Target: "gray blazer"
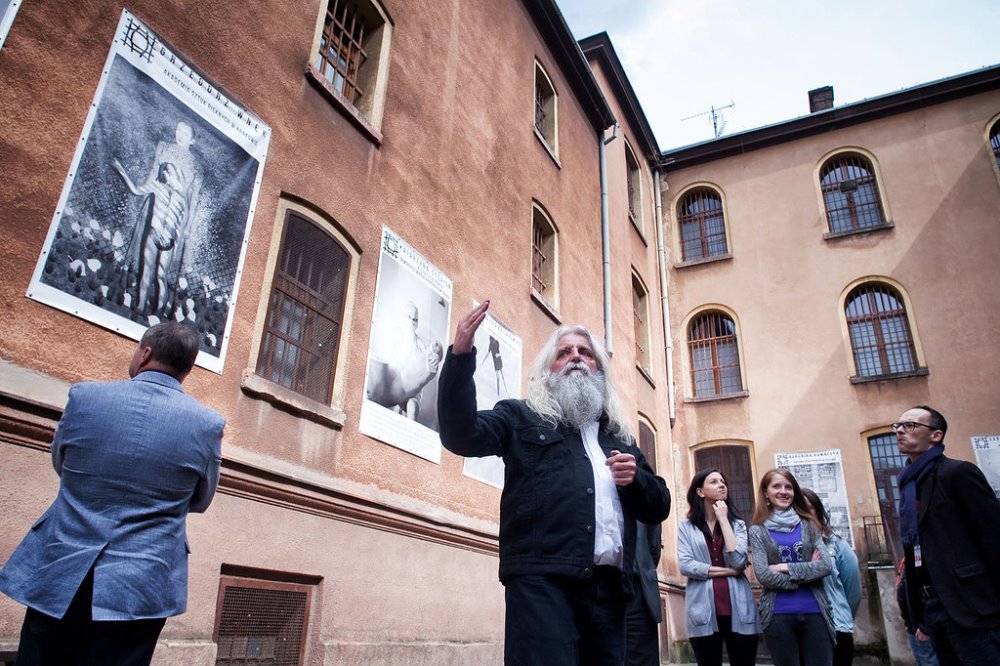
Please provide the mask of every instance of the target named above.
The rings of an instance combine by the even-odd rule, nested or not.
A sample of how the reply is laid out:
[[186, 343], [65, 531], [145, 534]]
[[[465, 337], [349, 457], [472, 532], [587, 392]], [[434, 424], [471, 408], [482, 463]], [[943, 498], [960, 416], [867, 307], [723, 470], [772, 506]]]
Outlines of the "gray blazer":
[[[802, 548], [800, 557], [803, 561], [789, 564], [789, 573], [777, 573], [770, 570], [768, 565], [781, 563], [777, 545], [764, 525], [750, 526], [749, 535], [754, 573], [764, 589], [761, 595], [759, 610], [762, 626], [766, 629], [773, 615], [776, 591], [794, 591], [801, 585], [808, 585], [814, 596], [833, 640], [837, 638], [832, 618], [831, 605], [823, 589], [822, 579], [833, 571], [833, 565], [828, 552], [819, 535], [815, 534], [809, 522], [802, 520]], [[812, 554], [817, 548], [821, 556], [819, 560], [811, 561]]]
[[74, 384], [52, 444], [52, 463], [61, 480], [58, 496], [47, 510], [36, 522], [0, 572], [0, 589], [15, 600], [48, 615], [61, 619], [89, 570], [94, 567], [93, 620], [129, 620], [166, 617], [183, 613], [186, 607], [188, 546], [184, 529], [188, 511], [203, 512], [209, 505], [218, 486], [224, 418], [183, 392], [177, 379], [156, 371], [144, 371], [130, 381]]
[[[688, 578], [685, 594], [686, 627], [689, 638], [711, 635], [719, 631], [715, 609], [713, 580], [708, 577], [711, 558], [703, 532], [686, 519], [679, 526], [677, 551], [681, 574]], [[760, 634], [761, 628], [757, 608], [749, 582], [744, 574], [727, 577], [732, 609], [732, 631], [741, 634]], [[724, 553], [727, 566], [743, 571], [749, 563], [747, 553], [747, 529], [744, 521], [737, 519], [734, 523], [734, 531], [738, 541], [736, 551]]]

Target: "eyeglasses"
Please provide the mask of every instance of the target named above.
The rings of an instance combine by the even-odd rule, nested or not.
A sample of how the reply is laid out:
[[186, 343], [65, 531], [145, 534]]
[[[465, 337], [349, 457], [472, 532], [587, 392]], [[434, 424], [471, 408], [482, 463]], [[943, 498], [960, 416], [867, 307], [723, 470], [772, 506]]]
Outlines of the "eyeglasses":
[[930, 425], [912, 421], [900, 422], [893, 423], [889, 426], [894, 432], [901, 429], [906, 432], [911, 432], [919, 426], [927, 428], [930, 430], [935, 430], [939, 429], [931, 425]]

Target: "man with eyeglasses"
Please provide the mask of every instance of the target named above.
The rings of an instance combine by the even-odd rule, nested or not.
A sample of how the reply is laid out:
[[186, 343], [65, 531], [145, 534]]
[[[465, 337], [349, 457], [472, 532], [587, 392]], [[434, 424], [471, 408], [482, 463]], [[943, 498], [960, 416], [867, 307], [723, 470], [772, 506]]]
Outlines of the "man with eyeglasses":
[[947, 421], [936, 409], [922, 405], [904, 412], [898, 422], [892, 424], [900, 451], [910, 459], [899, 476], [900, 500], [900, 523], [905, 556], [905, 602], [918, 640], [931, 640], [942, 666], [961, 665], [997, 666], [1000, 662], [1000, 503], [979, 468], [971, 463], [943, 456]]

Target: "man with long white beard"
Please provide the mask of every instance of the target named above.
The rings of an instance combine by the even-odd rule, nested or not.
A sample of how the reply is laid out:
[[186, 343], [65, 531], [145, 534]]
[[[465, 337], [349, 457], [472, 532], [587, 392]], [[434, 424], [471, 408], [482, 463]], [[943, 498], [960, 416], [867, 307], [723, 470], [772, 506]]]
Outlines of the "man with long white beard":
[[667, 519], [671, 499], [664, 480], [655, 476], [634, 441], [627, 419], [608, 375], [608, 357], [585, 327], [559, 327], [536, 357], [528, 382], [527, 400], [502, 400], [491, 410], [477, 411], [473, 374], [476, 366], [473, 340], [490, 304], [488, 300], [460, 320], [439, 377], [438, 411], [441, 441], [450, 452], [465, 456], [500, 455], [505, 462], [505, 481], [500, 508], [500, 579], [506, 588], [505, 663], [510, 664], [567, 665], [582, 664], [619, 665], [624, 661], [626, 600], [633, 592], [629, 573], [633, 568], [636, 539], [636, 519], [653, 525]]

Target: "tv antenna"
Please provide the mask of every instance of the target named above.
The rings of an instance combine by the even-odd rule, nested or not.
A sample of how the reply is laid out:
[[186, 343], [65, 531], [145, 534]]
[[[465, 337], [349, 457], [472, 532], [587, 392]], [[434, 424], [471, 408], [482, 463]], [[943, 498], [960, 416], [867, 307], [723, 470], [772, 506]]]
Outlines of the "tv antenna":
[[708, 115], [712, 123], [714, 138], [719, 138], [723, 133], [725, 128], [726, 122], [722, 115], [722, 111], [735, 108], [735, 104], [731, 99], [729, 104], [724, 106], [719, 107], [711, 106], [710, 110], [680, 119], [684, 121]]

